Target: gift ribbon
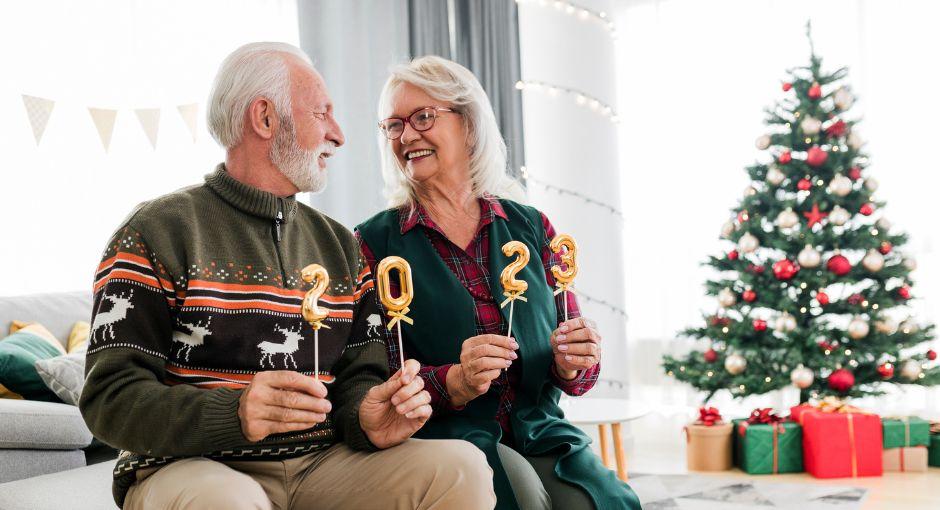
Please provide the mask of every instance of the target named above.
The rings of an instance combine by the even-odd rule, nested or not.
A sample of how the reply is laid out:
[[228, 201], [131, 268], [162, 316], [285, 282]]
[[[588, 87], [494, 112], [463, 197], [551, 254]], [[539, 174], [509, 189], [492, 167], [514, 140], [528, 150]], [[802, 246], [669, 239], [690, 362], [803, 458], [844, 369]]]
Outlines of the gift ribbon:
[[900, 421], [905, 424], [905, 440], [903, 446], [911, 446], [910, 429], [910, 423], [909, 416], [896, 416], [894, 417], [886, 417], [885, 419], [889, 420], [893, 420]]
[[854, 478], [858, 476], [857, 469], [857, 453], [853, 422], [853, 414], [849, 413], [846, 414], [847, 420], [851, 454], [851, 459], [852, 477]]
[[778, 474], [779, 457], [778, 440], [778, 435], [786, 432], [782, 422], [783, 418], [775, 414], [771, 408], [758, 408], [753, 411], [748, 419], [739, 425], [739, 435], [746, 438], [746, 429], [751, 424], [767, 424], [772, 426], [772, 447], [773, 451], [772, 460], [772, 474]]
[[560, 283], [562, 282], [556, 282], [556, 289], [553, 294], [555, 296], [563, 292], [568, 292], [576, 294], [575, 289], [571, 286], [573, 282]]
[[713, 426], [723, 422], [722, 417], [716, 407], [701, 407], [699, 410], [700, 416], [696, 424], [708, 426]]
[[905, 463], [904, 452], [905, 448], [901, 447], [900, 449], [899, 447], [899, 454], [900, 470], [901, 472], [905, 472]]
[[501, 308], [503, 308], [508, 304], [513, 301], [517, 299], [522, 301], [527, 302], [527, 298], [522, 295], [524, 291], [518, 291], [514, 292], [508, 291], [503, 294], [506, 298], [500, 305]]
[[412, 325], [414, 324], [414, 320], [406, 316], [409, 311], [409, 307], [406, 307], [400, 311], [389, 311], [387, 312], [391, 319], [388, 323], [386, 327], [390, 330], [398, 321], [402, 321]]

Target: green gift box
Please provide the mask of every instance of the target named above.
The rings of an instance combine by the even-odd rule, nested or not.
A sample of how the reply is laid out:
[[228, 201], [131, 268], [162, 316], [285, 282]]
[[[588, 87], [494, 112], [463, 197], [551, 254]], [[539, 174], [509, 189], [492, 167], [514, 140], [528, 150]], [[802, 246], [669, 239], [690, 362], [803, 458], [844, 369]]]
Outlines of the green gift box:
[[940, 434], [931, 434], [929, 440], [930, 438], [930, 443], [928, 449], [928, 466], [940, 467]]
[[927, 446], [930, 442], [930, 422], [917, 417], [911, 416], [912, 417], [894, 418], [882, 418], [883, 432], [883, 448], [887, 449], [911, 446]]
[[734, 441], [735, 465], [749, 474], [771, 474], [797, 472], [803, 472], [802, 428], [797, 422], [783, 421], [772, 424], [749, 424], [746, 419], [734, 419]]

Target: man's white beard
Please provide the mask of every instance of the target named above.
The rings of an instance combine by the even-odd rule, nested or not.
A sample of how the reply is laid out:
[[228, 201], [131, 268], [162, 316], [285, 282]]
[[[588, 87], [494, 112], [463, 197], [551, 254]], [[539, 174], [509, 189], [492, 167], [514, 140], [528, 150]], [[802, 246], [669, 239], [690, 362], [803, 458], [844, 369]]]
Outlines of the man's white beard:
[[325, 188], [327, 181], [327, 175], [326, 170], [319, 167], [319, 157], [325, 153], [332, 154], [337, 146], [332, 142], [324, 142], [314, 150], [306, 150], [299, 146], [295, 135], [293, 123], [281, 121], [283, 129], [279, 130], [271, 147], [269, 156], [273, 164], [296, 186], [300, 192], [318, 192]]

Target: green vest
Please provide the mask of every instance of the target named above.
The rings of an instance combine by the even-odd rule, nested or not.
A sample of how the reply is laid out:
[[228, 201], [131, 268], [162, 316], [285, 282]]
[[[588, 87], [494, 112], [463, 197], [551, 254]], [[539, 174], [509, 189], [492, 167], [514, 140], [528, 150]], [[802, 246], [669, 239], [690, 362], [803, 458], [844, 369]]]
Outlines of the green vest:
[[[496, 217], [488, 227], [491, 294], [501, 303], [503, 290], [497, 276], [511, 260], [500, 249], [508, 241], [517, 240], [527, 244], [531, 256], [529, 262], [515, 277], [528, 283], [527, 302], [516, 300], [513, 318], [513, 335], [519, 345], [517, 364], [521, 362], [521, 378], [510, 417], [514, 437], [510, 443], [523, 455], [560, 455], [554, 471], [559, 478], [582, 488], [589, 493], [598, 509], [640, 509], [640, 504], [632, 490], [601, 463], [589, 448], [590, 440], [582, 431], [565, 420], [558, 403], [561, 391], [552, 384], [549, 375], [553, 357], [549, 339], [557, 317], [552, 289], [547, 284], [540, 254], [546, 242], [540, 214], [536, 209], [500, 199], [509, 221]], [[394, 254], [406, 259], [412, 268], [414, 295], [408, 315], [415, 321], [402, 327], [404, 349], [421, 364], [434, 366], [458, 363], [462, 341], [476, 335], [473, 298], [440, 257], [420, 227], [401, 235], [398, 210], [386, 210], [356, 227], [377, 260]], [[435, 415], [415, 436], [427, 439], [465, 439], [484, 451], [494, 474], [494, 487], [498, 498], [497, 509], [518, 509], [511, 486], [497, 454], [496, 446], [502, 437], [502, 431], [496, 419], [499, 397], [496, 391], [490, 391], [468, 403], [464, 409]], [[502, 308], [503, 319], [508, 321], [509, 306]]]

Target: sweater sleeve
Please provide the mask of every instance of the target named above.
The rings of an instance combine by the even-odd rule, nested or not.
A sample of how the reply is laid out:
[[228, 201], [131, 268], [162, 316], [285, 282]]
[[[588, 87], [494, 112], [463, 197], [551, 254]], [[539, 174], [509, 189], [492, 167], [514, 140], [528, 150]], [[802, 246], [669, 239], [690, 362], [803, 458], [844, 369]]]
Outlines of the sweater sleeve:
[[86, 379], [79, 404], [85, 422], [96, 437], [115, 447], [136, 453], [157, 456], [199, 455], [248, 443], [242, 433], [237, 413], [240, 391], [225, 388], [203, 389], [187, 385], [170, 386], [164, 383], [167, 356], [171, 349], [176, 296], [172, 279], [139, 232], [126, 225], [116, 233], [109, 242], [95, 276], [92, 324], [86, 363]]
[[375, 283], [370, 268], [360, 256], [358, 273], [354, 295], [355, 303], [351, 333], [343, 352], [335, 367], [336, 382], [331, 399], [335, 404], [333, 414], [337, 429], [345, 443], [351, 448], [357, 450], [374, 450], [378, 449], [368, 439], [359, 422], [359, 405], [369, 389], [384, 382], [389, 376], [386, 342], [378, 319], [381, 315], [374, 287]]

